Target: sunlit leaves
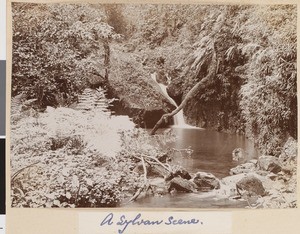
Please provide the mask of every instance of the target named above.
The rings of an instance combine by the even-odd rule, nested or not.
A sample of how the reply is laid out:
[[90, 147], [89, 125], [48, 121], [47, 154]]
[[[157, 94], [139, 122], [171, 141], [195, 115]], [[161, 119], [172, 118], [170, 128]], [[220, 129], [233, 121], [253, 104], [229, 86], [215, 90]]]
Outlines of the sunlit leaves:
[[[66, 108], [50, 109], [45, 113], [41, 113], [38, 117], [34, 118], [23, 115], [19, 121], [12, 123], [11, 160], [11, 172], [16, 175], [12, 183], [12, 207], [101, 207], [116, 206], [124, 197], [120, 190], [133, 192], [136, 188], [134, 184], [139, 184], [139, 177], [135, 174], [131, 176], [134, 163], [130, 156], [121, 154], [122, 136], [121, 132], [126, 132], [133, 128], [134, 124], [127, 118], [109, 117], [100, 112], [74, 110]], [[85, 143], [90, 141], [94, 139], [97, 144], [95, 148], [91, 148]]]

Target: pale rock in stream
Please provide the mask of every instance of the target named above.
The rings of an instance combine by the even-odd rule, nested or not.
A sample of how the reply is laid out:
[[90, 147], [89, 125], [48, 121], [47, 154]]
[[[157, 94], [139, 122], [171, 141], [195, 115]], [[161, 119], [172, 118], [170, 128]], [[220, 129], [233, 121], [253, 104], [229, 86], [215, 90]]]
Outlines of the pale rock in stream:
[[249, 162], [250, 163], [246, 163], [242, 164], [230, 169], [230, 175], [234, 175], [244, 173], [252, 172], [256, 170], [256, 164]]

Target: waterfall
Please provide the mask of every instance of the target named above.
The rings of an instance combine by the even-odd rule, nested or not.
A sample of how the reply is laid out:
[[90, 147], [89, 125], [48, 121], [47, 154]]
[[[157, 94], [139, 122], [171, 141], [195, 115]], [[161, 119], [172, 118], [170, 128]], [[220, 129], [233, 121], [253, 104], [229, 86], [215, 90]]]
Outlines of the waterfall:
[[[186, 124], [184, 119], [183, 110], [181, 109], [177, 114], [173, 116], [174, 123], [174, 127], [185, 128], [194, 128], [196, 127]], [[153, 79], [158, 86], [159, 86], [162, 93], [174, 106], [178, 107], [177, 103], [168, 95], [167, 90], [167, 86], [163, 84], [158, 82], [156, 79], [156, 73], [152, 73], [151, 75], [152, 81]]]

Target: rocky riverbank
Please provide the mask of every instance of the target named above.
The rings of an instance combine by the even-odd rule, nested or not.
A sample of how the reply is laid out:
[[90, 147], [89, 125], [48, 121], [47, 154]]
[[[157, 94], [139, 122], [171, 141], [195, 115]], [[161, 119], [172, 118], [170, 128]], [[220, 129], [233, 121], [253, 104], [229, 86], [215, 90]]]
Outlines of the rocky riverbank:
[[[220, 179], [210, 173], [204, 172], [199, 172], [192, 174], [181, 168], [175, 169], [171, 173], [166, 170], [157, 167], [147, 168], [149, 172], [149, 185], [152, 189], [148, 191], [149, 195], [163, 196], [168, 193], [175, 194], [179, 192], [191, 193], [208, 192], [217, 199], [227, 199], [247, 202], [249, 208], [292, 208], [296, 207], [296, 174], [297, 168], [296, 164], [297, 158], [297, 143], [293, 138], [289, 138], [282, 148], [281, 153], [279, 157], [264, 155], [260, 156], [257, 160], [253, 160], [240, 164], [236, 167], [230, 170], [230, 176]], [[139, 167], [142, 174], [142, 165], [136, 167], [136, 172]]]

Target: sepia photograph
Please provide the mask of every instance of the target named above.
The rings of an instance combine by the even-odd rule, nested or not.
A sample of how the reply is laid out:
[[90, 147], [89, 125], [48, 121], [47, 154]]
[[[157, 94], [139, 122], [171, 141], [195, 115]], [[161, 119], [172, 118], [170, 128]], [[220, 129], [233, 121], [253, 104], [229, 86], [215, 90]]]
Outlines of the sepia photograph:
[[38, 3], [12, 2], [12, 48], [10, 124], [10, 206], [14, 208], [175, 208], [221, 209], [232, 208], [246, 209], [297, 208], [297, 5], [287, 4], [276, 5], [158, 4]]

